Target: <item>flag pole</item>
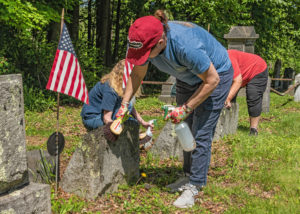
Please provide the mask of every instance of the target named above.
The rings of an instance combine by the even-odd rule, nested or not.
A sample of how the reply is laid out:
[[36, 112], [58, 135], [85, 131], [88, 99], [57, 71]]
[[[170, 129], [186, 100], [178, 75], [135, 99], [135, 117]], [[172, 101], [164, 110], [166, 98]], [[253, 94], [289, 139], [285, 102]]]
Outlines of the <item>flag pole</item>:
[[[60, 105], [59, 102], [60, 94], [61, 93], [57, 92], [57, 123], [56, 140], [56, 174], [55, 180], [56, 182], [56, 186], [55, 190], [57, 194], [59, 179], [59, 157], [58, 144], [58, 140], [59, 124], [59, 109]], [[62, 34], [64, 21], [64, 8], [62, 9], [61, 22], [61, 28], [60, 35]]]

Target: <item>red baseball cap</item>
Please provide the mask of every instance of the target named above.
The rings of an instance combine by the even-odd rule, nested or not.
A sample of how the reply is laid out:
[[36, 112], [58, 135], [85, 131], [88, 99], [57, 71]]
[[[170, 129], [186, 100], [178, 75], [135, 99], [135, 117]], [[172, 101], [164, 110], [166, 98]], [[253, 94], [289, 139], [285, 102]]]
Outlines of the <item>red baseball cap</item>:
[[153, 16], [145, 16], [136, 20], [131, 26], [129, 30], [128, 37], [128, 44], [127, 60], [131, 63], [135, 65], [140, 65], [144, 64], [147, 60], [151, 52], [151, 48], [155, 46], [161, 37], [163, 33], [163, 25], [158, 19]]

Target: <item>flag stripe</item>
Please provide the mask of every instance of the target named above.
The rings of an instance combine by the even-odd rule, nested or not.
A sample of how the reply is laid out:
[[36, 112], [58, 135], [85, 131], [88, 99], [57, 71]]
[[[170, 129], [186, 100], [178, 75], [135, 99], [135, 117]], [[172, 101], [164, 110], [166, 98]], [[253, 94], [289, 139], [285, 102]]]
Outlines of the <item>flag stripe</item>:
[[56, 53], [53, 65], [51, 71], [48, 82], [46, 88], [49, 90], [51, 86], [54, 74], [54, 71], [58, 60], [59, 54], [59, 50], [57, 50]]
[[66, 51], [62, 51], [63, 53], [61, 60], [61, 63], [56, 66], [58, 69], [56, 70], [58, 70], [56, 79], [54, 87], [54, 91], [57, 91], [58, 86], [60, 78], [61, 78], [61, 75], [64, 65], [67, 53]]
[[65, 94], [69, 94], [70, 87], [72, 82], [74, 73], [76, 68], [76, 59], [74, 56], [73, 59], [71, 70], [69, 76], [67, 80], [66, 88], [64, 92]]
[[67, 70], [70, 65], [70, 63], [69, 65], [70, 59], [72, 54], [68, 52], [67, 52], [63, 68], [61, 74], [61, 75], [58, 86], [57, 90], [58, 92], [62, 92], [61, 90], [63, 83], [65, 79], [65, 77]]
[[63, 52], [61, 51], [58, 52], [58, 57], [56, 65], [54, 69], [54, 73], [53, 78], [51, 84], [50, 90], [54, 90], [54, 86], [57, 78], [57, 74], [59, 70], [59, 64], [61, 63], [62, 55], [63, 57]]
[[78, 67], [77, 58], [75, 61], [76, 64], [73, 76], [72, 81], [69, 92], [68, 93], [69, 96], [74, 96], [73, 93], [75, 82], [77, 77]]

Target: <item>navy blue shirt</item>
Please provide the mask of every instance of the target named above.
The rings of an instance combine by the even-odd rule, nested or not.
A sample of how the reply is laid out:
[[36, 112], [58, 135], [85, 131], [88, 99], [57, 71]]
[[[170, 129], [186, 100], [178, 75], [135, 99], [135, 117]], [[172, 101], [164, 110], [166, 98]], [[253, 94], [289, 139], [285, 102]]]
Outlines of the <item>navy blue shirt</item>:
[[197, 75], [206, 71], [212, 62], [218, 73], [228, 71], [231, 67], [231, 63], [226, 50], [214, 37], [201, 27], [189, 22], [168, 21], [169, 29], [167, 33], [167, 44], [165, 50], [155, 58], [149, 58], [150, 62], [155, 65], [158, 69], [175, 77], [182, 81], [192, 85], [202, 82], [202, 81]]
[[103, 114], [102, 110], [111, 111], [112, 111], [114, 116], [120, 107], [122, 99], [118, 95], [114, 90], [114, 89], [110, 87], [108, 82], [103, 83], [99, 82], [90, 90], [89, 95], [89, 105], [85, 104], [84, 104], [81, 112], [81, 116], [84, 120], [90, 119]]

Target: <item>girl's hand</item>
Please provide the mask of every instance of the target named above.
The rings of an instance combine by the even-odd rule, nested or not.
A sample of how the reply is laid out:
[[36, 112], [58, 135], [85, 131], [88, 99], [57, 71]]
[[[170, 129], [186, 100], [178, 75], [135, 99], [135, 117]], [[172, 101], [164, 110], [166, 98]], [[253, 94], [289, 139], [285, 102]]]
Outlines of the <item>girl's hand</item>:
[[153, 131], [154, 125], [155, 124], [147, 122], [143, 120], [140, 122], [143, 127], [147, 129], [149, 127], [151, 127], [151, 131]]

